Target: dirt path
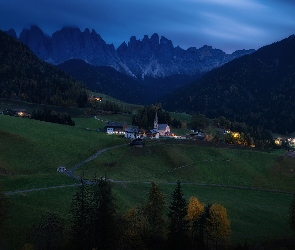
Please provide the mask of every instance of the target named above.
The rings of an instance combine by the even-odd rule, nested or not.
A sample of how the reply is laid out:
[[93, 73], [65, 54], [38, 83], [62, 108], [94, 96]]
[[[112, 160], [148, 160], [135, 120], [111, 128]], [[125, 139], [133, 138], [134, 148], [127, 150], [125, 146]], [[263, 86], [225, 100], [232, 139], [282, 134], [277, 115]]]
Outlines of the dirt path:
[[119, 147], [125, 146], [128, 144], [121, 144], [123, 145], [114, 146], [110, 147], [100, 150], [96, 153], [85, 160], [77, 164], [65, 172], [64, 173], [70, 177], [76, 180], [80, 181], [81, 179], [82, 178], [78, 176], [73, 173], [75, 170], [84, 164], [94, 159], [104, 152], [108, 150], [113, 149]]
[[[84, 164], [94, 159], [104, 152], [108, 150], [113, 149], [119, 147], [125, 146], [128, 144], [121, 144], [123, 145], [119, 145], [110, 147], [100, 150], [85, 160], [73, 166], [73, 167], [63, 173], [74, 179], [78, 181], [82, 180], [80, 179], [82, 178], [78, 176], [73, 173], [75, 170]], [[25, 193], [35, 191], [49, 190], [50, 189], [63, 188], [77, 186], [82, 185], [80, 184], [72, 184], [68, 185], [63, 185], [55, 186], [40, 188], [35, 188], [23, 190], [9, 191], [3, 193], [6, 195], [11, 195]], [[91, 184], [91, 182], [87, 180], [86, 184]]]
[[[180, 184], [185, 185], [205, 186], [208, 187], [217, 187], [224, 188], [239, 189], [256, 191], [271, 192], [289, 194], [294, 194], [291, 192], [289, 192], [281, 190], [275, 190], [259, 188], [255, 188], [240, 186], [232, 186], [221, 184], [208, 184], [188, 182], [183, 182]], [[74, 179], [80, 181], [81, 179], [82, 178], [74, 174], [74, 171], [81, 166], [86, 163], [94, 159], [104, 152], [108, 150], [113, 149], [119, 147], [125, 146], [128, 144], [121, 144], [123, 145], [114, 146], [110, 147], [100, 150], [96, 153], [85, 160], [75, 165], [64, 173], [65, 174]], [[80, 183], [78, 184], [62, 185], [49, 187], [39, 188], [34, 188], [25, 190], [21, 190], [11, 191], [5, 192], [6, 195], [11, 195], [25, 193], [35, 191], [39, 191], [53, 189], [70, 187], [82, 185]], [[114, 183], [126, 184], [131, 183], [150, 184], [150, 182], [148, 181], [136, 181], [116, 180], [109, 180]], [[160, 184], [176, 185], [176, 182], [164, 182], [160, 183], [157, 184]], [[86, 184], [90, 184], [93, 182], [89, 181], [86, 181]]]

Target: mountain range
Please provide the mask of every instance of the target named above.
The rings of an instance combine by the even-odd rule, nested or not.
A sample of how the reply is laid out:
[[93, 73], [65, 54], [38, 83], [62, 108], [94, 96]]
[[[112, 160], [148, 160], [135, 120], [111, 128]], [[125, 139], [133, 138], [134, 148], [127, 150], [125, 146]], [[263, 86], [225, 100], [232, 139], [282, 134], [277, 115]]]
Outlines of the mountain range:
[[166, 110], [176, 111], [183, 111], [191, 113], [200, 113], [212, 118], [221, 116], [256, 126], [262, 126], [267, 129], [276, 132], [287, 134], [295, 131], [295, 35], [292, 35], [287, 38], [269, 45], [262, 47], [252, 54], [243, 56], [209, 72], [196, 81], [192, 83], [180, 88], [173, 92], [158, 100]]
[[173, 75], [161, 78], [145, 77], [145, 79], [138, 79], [127, 75], [118, 71], [112, 67], [108, 66], [93, 66], [80, 59], [71, 59], [56, 66], [61, 69], [78, 80], [85, 83], [88, 89], [109, 95], [125, 102], [144, 105], [149, 105], [156, 102], [161, 97], [166, 94], [170, 93], [179, 88], [199, 78], [199, 75]]
[[[155, 78], [146, 74], [142, 77], [134, 77], [134, 73], [127, 75], [120, 72], [110, 65], [97, 66], [87, 63], [85, 57], [83, 59], [67, 60], [57, 66], [64, 71], [57, 71], [61, 78], [67, 82], [73, 81], [61, 72], [65, 71], [101, 92], [113, 89], [114, 96], [121, 99], [125, 96], [127, 100], [142, 104], [151, 96], [167, 110], [185, 112], [193, 114], [200, 113], [212, 118], [223, 116], [234, 121], [247, 123], [251, 126], [260, 126], [273, 132], [288, 134], [295, 131], [295, 104], [294, 100], [295, 94], [295, 35], [261, 48], [256, 51], [234, 59], [218, 67], [209, 69], [210, 62], [206, 71], [199, 70], [197, 74], [178, 74]], [[20, 45], [13, 40], [9, 41], [5, 38], [5, 43], [1, 48], [1, 81], [0, 88], [2, 95], [8, 97], [15, 94], [31, 102], [35, 98], [33, 88], [40, 77], [36, 79], [36, 75], [48, 72], [55, 72], [45, 66], [24, 46]], [[131, 54], [129, 60], [135, 62], [142, 57], [143, 50], [139, 49], [144, 44], [157, 44], [158, 52], [165, 48], [170, 48], [172, 52], [180, 48], [174, 48], [171, 43], [163, 38], [159, 43], [152, 43], [157, 37], [153, 35], [150, 39], [146, 38], [142, 42], [132, 38], [128, 44], [120, 46], [116, 50], [112, 45], [108, 45], [101, 40], [105, 47], [105, 51], [113, 51], [114, 55], [118, 55], [118, 50], [131, 50], [133, 44], [138, 44], [137, 49], [133, 48], [138, 54]], [[34, 27], [40, 34], [39, 38], [27, 36], [27, 40], [38, 56], [53, 55], [52, 48], [52, 38], [45, 35], [41, 30]], [[48, 75], [57, 73], [50, 73], [45, 76], [47, 80], [40, 81], [46, 84], [50, 81], [54, 81], [54, 88], [47, 86], [42, 90], [45, 96], [38, 101], [43, 101], [48, 95], [55, 96], [52, 100], [61, 100], [59, 92], [56, 96], [58, 76], [49, 81]], [[69, 46], [65, 42], [61, 43], [67, 48], [77, 45], [77, 50], [65, 50], [64, 54], [78, 54], [82, 55], [80, 50], [83, 46], [74, 40]], [[28, 81], [30, 92], [23, 93], [17, 92], [19, 87], [25, 88]], [[23, 38], [31, 32], [23, 31], [18, 39]], [[11, 30], [6, 33], [16, 37], [15, 32]], [[83, 34], [87, 31], [82, 32], [76, 29], [76, 34]], [[101, 61], [112, 57], [102, 56]], [[93, 31], [87, 33], [100, 37]], [[32, 65], [25, 62], [30, 61], [35, 58]], [[71, 30], [75, 29], [64, 28], [60, 31]], [[190, 76], [191, 78], [182, 79], [183, 76]], [[210, 53], [215, 50], [207, 48]], [[70, 41], [68, 36], [64, 41]], [[174, 68], [172, 63], [170, 73]], [[76, 84], [75, 90], [79, 90]], [[205, 62], [209, 57], [204, 58]]]
[[[149, 38], [146, 34], [141, 41], [132, 35], [128, 43], [124, 42], [116, 49], [113, 44], [108, 44], [93, 30], [86, 29], [82, 32], [79, 28], [71, 27], [65, 27], [55, 32], [50, 36], [46, 35], [38, 26], [31, 26], [30, 29], [23, 29], [19, 35], [18, 39], [25, 44], [41, 59], [45, 61], [56, 65], [64, 62], [70, 59], [80, 59], [94, 66], [110, 66], [118, 71], [139, 79], [143, 79], [147, 76], [152, 77], [164, 77], [177, 74], [192, 75], [197, 75], [202, 74], [222, 65], [234, 59], [244, 55], [253, 53], [256, 50], [238, 50], [231, 54], [227, 54], [219, 49], [214, 49], [210, 46], [204, 46], [198, 49], [194, 47], [188, 48], [186, 51], [178, 46], [174, 47], [172, 41], [155, 33]], [[17, 38], [15, 31], [12, 29], [6, 33]]]

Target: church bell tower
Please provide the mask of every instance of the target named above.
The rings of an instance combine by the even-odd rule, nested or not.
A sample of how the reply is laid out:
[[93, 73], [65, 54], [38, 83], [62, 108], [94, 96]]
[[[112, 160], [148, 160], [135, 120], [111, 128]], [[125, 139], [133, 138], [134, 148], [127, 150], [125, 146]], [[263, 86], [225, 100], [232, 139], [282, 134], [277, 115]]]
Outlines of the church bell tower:
[[158, 129], [158, 118], [157, 113], [156, 111], [154, 122], [154, 129]]

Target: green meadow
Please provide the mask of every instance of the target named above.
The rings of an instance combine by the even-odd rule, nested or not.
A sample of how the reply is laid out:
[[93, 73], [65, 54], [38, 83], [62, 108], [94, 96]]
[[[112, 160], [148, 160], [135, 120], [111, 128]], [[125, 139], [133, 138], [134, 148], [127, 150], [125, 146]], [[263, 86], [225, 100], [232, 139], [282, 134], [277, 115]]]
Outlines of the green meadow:
[[[57, 166], [65, 166], [69, 168], [86, 159], [101, 149], [117, 145], [127, 145], [106, 151], [96, 158], [86, 163], [76, 170], [75, 175], [91, 179], [95, 176], [99, 177], [105, 175], [113, 181], [113, 191], [119, 211], [123, 213], [128, 209], [137, 205], [145, 203], [151, 180], [155, 181], [164, 192], [168, 207], [170, 200], [170, 196], [178, 179], [182, 182], [183, 191], [187, 200], [193, 195], [205, 204], [220, 203], [226, 207], [231, 223], [232, 235], [231, 239], [235, 244], [240, 243], [262, 242], [272, 239], [280, 239], [286, 237], [291, 237], [292, 232], [288, 224], [288, 211], [293, 195], [295, 184], [294, 170], [295, 166], [295, 159], [284, 156], [285, 151], [271, 151], [267, 152], [241, 147], [222, 147], [208, 143], [201, 144], [195, 141], [169, 139], [165, 140], [145, 140], [142, 148], [127, 146], [128, 140], [120, 136], [106, 135], [102, 130], [105, 120], [116, 120], [98, 116], [99, 119], [80, 117], [74, 118], [76, 126], [72, 127], [33, 120], [0, 115], [0, 177], [1, 185], [5, 192], [75, 184], [76, 181], [61, 173], [56, 172]], [[34, 223], [37, 223], [43, 213], [47, 211], [57, 212], [69, 225], [69, 211], [73, 194], [77, 187], [68, 186], [61, 188], [53, 188], [9, 195], [11, 203], [10, 216], [5, 233], [7, 238], [13, 249], [19, 249], [26, 241], [26, 233]]]
[[[34, 120], [0, 115], [0, 150], [1, 154], [0, 161], [0, 170], [1, 172], [0, 179], [6, 191], [11, 191], [31, 188], [74, 183], [73, 181], [65, 176], [61, 175], [56, 172], [58, 166], [63, 166], [69, 168], [86, 159], [101, 149], [111, 146], [125, 143], [121, 138], [115, 137], [111, 137], [102, 132], [97, 132], [97, 130], [93, 130], [80, 127], [73, 127]], [[99, 127], [100, 123], [97, 121]], [[96, 121], [92, 118], [90, 119]]]
[[143, 181], [172, 182], [178, 180], [191, 183], [236, 186], [251, 188], [277, 190], [292, 192], [294, 191], [295, 183], [294, 175], [292, 171], [295, 166], [295, 159], [289, 158], [273, 153], [259, 151], [242, 148], [226, 148], [210, 146], [199, 145], [195, 142], [189, 143], [185, 140], [176, 143], [175, 139], [160, 141], [146, 140], [143, 148], [138, 148], [129, 146], [117, 148], [105, 152], [99, 157], [90, 162], [86, 163], [77, 170], [77, 175], [83, 175], [89, 178], [95, 174], [100, 176], [106, 174], [110, 178], [115, 180], [134, 181]]

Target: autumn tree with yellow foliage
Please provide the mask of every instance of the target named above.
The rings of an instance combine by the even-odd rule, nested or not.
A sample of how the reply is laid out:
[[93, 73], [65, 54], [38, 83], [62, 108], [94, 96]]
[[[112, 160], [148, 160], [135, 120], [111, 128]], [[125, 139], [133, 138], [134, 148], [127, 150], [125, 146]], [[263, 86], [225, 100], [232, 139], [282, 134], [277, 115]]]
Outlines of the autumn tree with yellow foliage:
[[200, 219], [202, 216], [204, 212], [204, 204], [202, 204], [195, 196], [191, 196], [189, 201], [188, 208], [187, 216], [189, 223], [189, 231], [191, 240], [192, 248], [194, 248], [198, 245], [203, 245], [199, 243], [202, 242], [202, 234], [201, 229], [202, 231], [202, 225], [200, 225], [201, 221]]
[[192, 222], [198, 220], [199, 216], [200, 217], [204, 210], [204, 204], [203, 204], [194, 196], [192, 196], [189, 201], [188, 207], [188, 211], [187, 216], [189, 220], [190, 221]]
[[230, 229], [230, 220], [229, 220], [227, 215], [226, 208], [219, 204], [215, 203], [209, 208], [209, 215], [206, 221], [205, 231], [207, 240], [208, 240], [208, 243], [215, 244], [216, 249], [219, 245], [226, 245], [229, 243], [230, 239], [231, 230]]

